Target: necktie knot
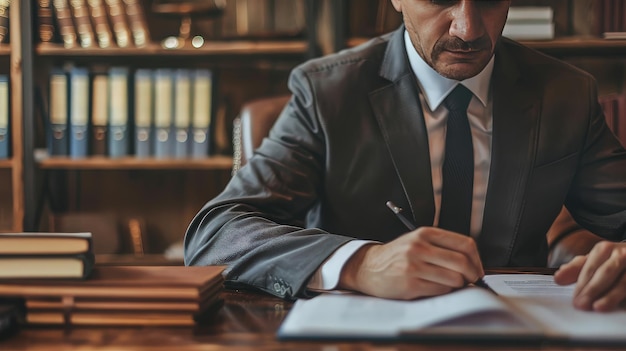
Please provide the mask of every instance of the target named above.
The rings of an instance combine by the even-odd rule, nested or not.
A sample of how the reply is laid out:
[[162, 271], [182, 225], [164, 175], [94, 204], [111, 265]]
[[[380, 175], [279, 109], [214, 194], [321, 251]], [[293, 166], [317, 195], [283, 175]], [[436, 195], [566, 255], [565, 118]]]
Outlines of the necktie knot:
[[444, 102], [444, 106], [451, 112], [463, 112], [467, 111], [468, 106], [473, 94], [471, 91], [461, 84], [458, 84], [452, 92], [445, 98]]

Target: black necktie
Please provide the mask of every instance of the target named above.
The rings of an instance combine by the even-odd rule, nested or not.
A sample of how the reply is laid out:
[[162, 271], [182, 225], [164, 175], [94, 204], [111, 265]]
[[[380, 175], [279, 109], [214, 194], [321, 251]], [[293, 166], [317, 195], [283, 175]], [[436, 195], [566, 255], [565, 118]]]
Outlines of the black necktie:
[[448, 230], [468, 235], [470, 230], [474, 169], [473, 147], [470, 127], [467, 115], [467, 109], [473, 93], [459, 83], [444, 101], [444, 106], [449, 110], [447, 125], [444, 162], [442, 169], [442, 191], [439, 227]]

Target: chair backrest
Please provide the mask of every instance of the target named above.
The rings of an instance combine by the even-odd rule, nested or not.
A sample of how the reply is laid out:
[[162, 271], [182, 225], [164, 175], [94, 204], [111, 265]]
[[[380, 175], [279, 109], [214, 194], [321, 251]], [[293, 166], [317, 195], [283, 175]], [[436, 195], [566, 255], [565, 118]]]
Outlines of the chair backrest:
[[268, 134], [274, 123], [289, 100], [289, 95], [258, 99], [248, 102], [242, 108], [239, 117], [235, 119], [233, 129], [233, 173], [246, 164], [248, 159], [252, 157], [254, 151]]

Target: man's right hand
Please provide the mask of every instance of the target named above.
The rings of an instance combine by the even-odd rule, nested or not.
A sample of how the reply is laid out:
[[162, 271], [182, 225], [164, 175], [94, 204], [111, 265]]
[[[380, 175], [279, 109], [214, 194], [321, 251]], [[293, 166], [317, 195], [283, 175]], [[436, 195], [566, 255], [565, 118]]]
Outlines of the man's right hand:
[[342, 270], [338, 287], [384, 298], [409, 299], [443, 294], [476, 281], [484, 275], [484, 273], [475, 242], [471, 237], [433, 227], [422, 227], [385, 244], [373, 244], [362, 247], [347, 261]]

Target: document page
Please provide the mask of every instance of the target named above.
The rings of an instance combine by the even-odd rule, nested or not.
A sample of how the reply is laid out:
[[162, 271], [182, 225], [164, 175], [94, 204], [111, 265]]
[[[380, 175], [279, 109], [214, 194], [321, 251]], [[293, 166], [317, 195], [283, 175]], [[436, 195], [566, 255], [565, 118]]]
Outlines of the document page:
[[387, 337], [397, 335], [404, 331], [415, 330], [460, 317], [480, 313], [498, 312], [507, 313], [508, 306], [500, 300], [497, 296], [485, 289], [479, 288], [466, 288], [446, 295], [409, 301], [391, 300], [359, 295], [345, 295], [323, 294], [308, 300], [298, 300], [283, 323], [279, 332], [280, 336], [312, 336], [371, 337]]
[[498, 274], [484, 276], [484, 280], [499, 296], [543, 297], [542, 298], [558, 299], [564, 301], [571, 301], [574, 291], [575, 285], [561, 286], [555, 283], [553, 276], [549, 275], [527, 274]]
[[601, 342], [626, 342], [626, 310], [605, 313], [577, 310], [572, 303], [575, 285], [563, 286], [557, 285], [554, 281], [553, 276], [547, 275], [519, 274], [502, 275], [490, 275], [484, 277], [485, 282], [499, 295], [514, 306], [519, 312], [528, 315], [534, 320], [541, 324], [549, 337], [574, 340]]

